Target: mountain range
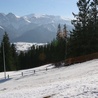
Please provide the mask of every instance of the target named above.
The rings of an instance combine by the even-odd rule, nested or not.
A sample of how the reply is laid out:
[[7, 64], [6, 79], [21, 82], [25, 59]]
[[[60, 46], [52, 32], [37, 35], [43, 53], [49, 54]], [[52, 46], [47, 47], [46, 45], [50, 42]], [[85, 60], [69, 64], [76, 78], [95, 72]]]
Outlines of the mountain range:
[[58, 24], [61, 24], [62, 27], [65, 23], [67, 27], [67, 29], [68, 31], [72, 29], [74, 27], [71, 24], [71, 20], [65, 18], [60, 16], [48, 15], [39, 15], [33, 14], [22, 16], [18, 16], [12, 13], [4, 14], [5, 13], [0, 13], [0, 42], [2, 39], [2, 37], [5, 31], [8, 33], [9, 37], [11, 42], [36, 42], [41, 43], [46, 42], [44, 43], [52, 41], [56, 36]]

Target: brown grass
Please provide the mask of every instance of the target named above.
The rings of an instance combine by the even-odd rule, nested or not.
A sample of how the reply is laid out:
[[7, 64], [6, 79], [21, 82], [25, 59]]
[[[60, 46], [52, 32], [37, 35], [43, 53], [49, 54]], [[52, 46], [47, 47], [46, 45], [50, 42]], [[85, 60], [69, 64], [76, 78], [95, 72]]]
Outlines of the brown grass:
[[66, 63], [70, 65], [71, 64], [84, 62], [89, 60], [96, 59], [98, 58], [98, 53], [91, 53], [93, 54], [83, 55], [85, 56], [80, 56], [72, 58], [69, 58], [65, 60]]

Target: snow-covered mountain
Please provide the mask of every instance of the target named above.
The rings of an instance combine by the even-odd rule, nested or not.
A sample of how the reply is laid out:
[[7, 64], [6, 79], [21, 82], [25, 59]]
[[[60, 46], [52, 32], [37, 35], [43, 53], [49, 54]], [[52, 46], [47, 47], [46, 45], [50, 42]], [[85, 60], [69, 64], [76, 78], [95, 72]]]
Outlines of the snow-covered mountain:
[[66, 24], [67, 26], [67, 30], [71, 30], [73, 28], [71, 24], [71, 21], [69, 19], [65, 19], [64, 17], [49, 15], [39, 15], [33, 14], [22, 16], [17, 16], [12, 13], [4, 14], [5, 13], [0, 13], [0, 27], [4, 28], [4, 30], [8, 33], [11, 40], [11, 41], [15, 42], [19, 41], [26, 42], [49, 42], [54, 38], [55, 38], [57, 30], [57, 27], [59, 23], [62, 25]]

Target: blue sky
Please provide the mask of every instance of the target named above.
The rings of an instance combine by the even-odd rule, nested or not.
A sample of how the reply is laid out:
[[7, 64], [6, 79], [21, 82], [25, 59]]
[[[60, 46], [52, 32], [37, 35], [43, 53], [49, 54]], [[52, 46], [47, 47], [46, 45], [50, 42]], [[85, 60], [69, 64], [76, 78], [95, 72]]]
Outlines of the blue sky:
[[72, 12], [77, 13], [78, 11], [76, 4], [76, 2], [79, 0], [0, 0], [0, 13], [4, 13], [6, 14], [10, 12], [11, 12], [17, 15], [21, 16], [34, 13], [37, 14], [41, 14], [56, 15], [63, 16], [67, 18], [71, 18], [73, 17]]

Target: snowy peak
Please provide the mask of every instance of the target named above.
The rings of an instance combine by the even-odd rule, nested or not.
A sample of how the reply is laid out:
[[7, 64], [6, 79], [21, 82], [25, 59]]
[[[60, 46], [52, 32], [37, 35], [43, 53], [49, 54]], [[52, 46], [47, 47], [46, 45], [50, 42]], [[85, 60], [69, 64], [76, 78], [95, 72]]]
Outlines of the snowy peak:
[[23, 17], [25, 17], [30, 21], [37, 23], [41, 23], [45, 24], [50, 23], [62, 23], [63, 22], [64, 23], [69, 22], [69, 24], [71, 20], [64, 17], [59, 16], [47, 15], [45, 14], [41, 15], [35, 14], [32, 14], [28, 15]]
[[54, 17], [56, 16], [51, 15], [41, 14], [43, 15], [39, 14], [28, 14], [30, 15], [26, 15], [23, 17], [32, 18], [45, 18]]
[[[3, 17], [2, 23], [4, 20], [6, 20], [6, 22], [9, 21], [9, 22], [12, 21], [16, 22], [17, 19], [17, 22], [20, 22], [24, 20], [25, 22], [34, 23], [32, 22], [41, 23], [43, 20], [43, 24], [57, 22], [62, 23], [62, 21], [66, 22], [66, 21], [70, 23], [71, 20], [69, 20], [65, 18], [60, 16], [46, 15], [45, 14], [43, 15], [33, 14], [22, 16], [21, 17], [13, 14], [14, 13], [3, 14], [5, 13], [0, 13], [0, 22]], [[10, 25], [12, 25], [11, 23]], [[13, 26], [14, 26], [14, 25], [13, 24]], [[5, 19], [4, 19], [4, 18], [5, 18]]]

